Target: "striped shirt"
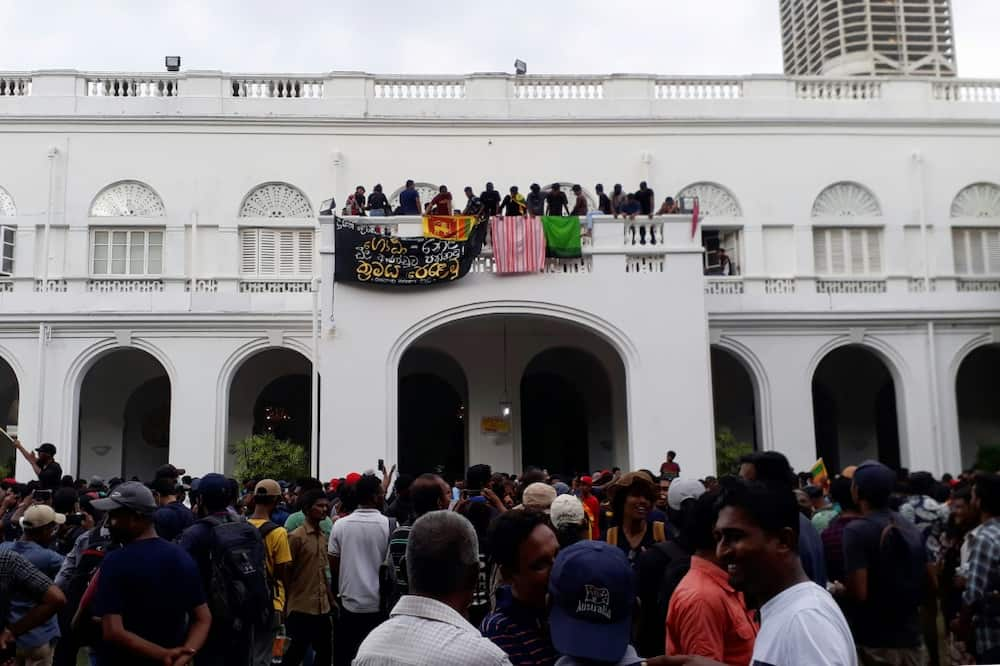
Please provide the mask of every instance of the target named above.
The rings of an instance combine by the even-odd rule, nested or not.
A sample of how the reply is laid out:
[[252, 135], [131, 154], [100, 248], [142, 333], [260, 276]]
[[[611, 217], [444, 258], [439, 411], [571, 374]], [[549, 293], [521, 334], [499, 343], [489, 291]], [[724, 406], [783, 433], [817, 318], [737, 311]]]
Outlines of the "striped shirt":
[[481, 627], [482, 633], [507, 654], [512, 664], [516, 666], [551, 666], [556, 662], [558, 655], [552, 643], [547, 624], [545, 610], [535, 610], [520, 603], [515, 599], [509, 586], [502, 586], [496, 590], [497, 604], [496, 609], [485, 618]]
[[966, 588], [963, 594], [963, 602], [976, 610], [975, 630], [976, 646], [979, 653], [1000, 647], [1000, 600], [991, 597], [1000, 592], [1000, 518], [993, 518], [981, 525], [970, 550], [969, 561], [969, 571]]
[[363, 642], [352, 666], [510, 666], [511, 663], [502, 650], [485, 638], [454, 609], [439, 601], [427, 597], [405, 596], [394, 607], [388, 620], [372, 631]]

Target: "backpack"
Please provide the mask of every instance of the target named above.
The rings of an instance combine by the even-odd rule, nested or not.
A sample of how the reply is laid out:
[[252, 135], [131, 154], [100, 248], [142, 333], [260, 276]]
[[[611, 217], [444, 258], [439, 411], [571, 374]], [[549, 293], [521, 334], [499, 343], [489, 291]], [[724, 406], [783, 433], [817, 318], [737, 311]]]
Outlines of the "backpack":
[[103, 533], [100, 526], [90, 530], [86, 547], [80, 552], [74, 572], [67, 582], [64, 591], [67, 601], [60, 614], [60, 618], [67, 627], [71, 626], [75, 614], [80, 619], [72, 629], [76, 644], [80, 646], [92, 646], [99, 645], [103, 639], [101, 625], [90, 620], [92, 615], [87, 608], [82, 608], [81, 603], [87, 590], [100, 567], [106, 554], [121, 546], [113, 541], [109, 533]]
[[910, 608], [918, 606], [925, 601], [926, 560], [919, 534], [908, 535], [899, 521], [907, 522], [894, 513], [890, 518], [889, 524], [882, 529], [879, 541], [879, 574], [876, 580], [869, 579], [885, 593], [887, 599], [891, 599], [894, 606], [900, 608]]
[[[656, 543], [664, 542], [666, 539], [666, 532], [665, 523], [662, 521], [655, 521], [652, 523], [653, 531], [653, 538]], [[618, 526], [607, 529], [606, 542], [611, 545], [616, 546], [618, 545], [618, 539], [619, 529]]]
[[[387, 616], [389, 612], [401, 596], [398, 591], [396, 583], [395, 567], [392, 558], [391, 549], [387, 547], [385, 558], [379, 568], [379, 578], [380, 612]], [[388, 537], [387, 541], [391, 541], [393, 534], [399, 526], [395, 518], [387, 517], [389, 524]], [[399, 565], [405, 569], [405, 553]]]
[[251, 628], [264, 628], [269, 626], [274, 610], [272, 589], [269, 584], [266, 569], [266, 555], [261, 531], [244, 520], [237, 520], [231, 517], [210, 516], [200, 520], [212, 528], [212, 543], [209, 553], [210, 575], [206, 591], [207, 602], [212, 615], [213, 626], [229, 630], [235, 633], [244, 633]]

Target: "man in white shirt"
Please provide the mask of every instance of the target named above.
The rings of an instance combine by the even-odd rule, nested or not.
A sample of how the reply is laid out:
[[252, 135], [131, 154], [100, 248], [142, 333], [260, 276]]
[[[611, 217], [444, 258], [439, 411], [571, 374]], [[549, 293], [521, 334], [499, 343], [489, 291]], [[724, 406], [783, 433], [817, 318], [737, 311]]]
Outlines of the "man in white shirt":
[[[761, 628], [755, 642], [751, 664], [755, 666], [857, 666], [858, 660], [851, 632], [841, 611], [829, 593], [811, 581], [803, 570], [797, 551], [799, 534], [798, 505], [792, 492], [783, 486], [746, 481], [735, 481], [725, 487], [715, 528], [718, 557], [729, 573], [731, 586], [761, 603]], [[692, 666], [715, 665], [714, 661], [698, 657], [667, 657], [666, 664]]]
[[382, 484], [374, 475], [365, 475], [355, 483], [354, 489], [358, 503], [358, 509], [334, 523], [328, 543], [328, 552], [334, 597], [339, 599], [340, 612], [335, 629], [334, 666], [349, 666], [363, 639], [386, 618], [380, 611], [379, 568], [386, 558], [390, 533], [389, 520], [378, 509], [382, 502]]
[[410, 594], [403, 596], [390, 613], [390, 619], [372, 631], [360, 646], [354, 666], [511, 666], [505, 653], [468, 622], [466, 613], [475, 593], [479, 570], [478, 542], [474, 528], [469, 521], [458, 513], [447, 511], [432, 511], [420, 517], [412, 526], [406, 550]]

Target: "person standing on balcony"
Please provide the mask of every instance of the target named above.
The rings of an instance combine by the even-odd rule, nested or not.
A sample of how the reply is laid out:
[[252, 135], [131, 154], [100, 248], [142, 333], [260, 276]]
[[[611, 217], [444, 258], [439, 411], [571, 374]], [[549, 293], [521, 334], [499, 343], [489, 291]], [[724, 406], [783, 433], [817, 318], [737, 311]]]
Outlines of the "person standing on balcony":
[[607, 215], [612, 213], [612, 204], [610, 198], [605, 194], [603, 184], [598, 183], [595, 187], [595, 190], [598, 196], [598, 209], [601, 214]]
[[635, 196], [640, 205], [640, 214], [649, 216], [651, 219], [653, 216], [653, 209], [655, 198], [654, 191], [648, 187], [646, 181], [642, 181], [639, 186], [639, 189]]
[[621, 213], [623, 207], [627, 201], [628, 195], [624, 192], [621, 184], [615, 184], [613, 188], [612, 198], [611, 196], [612, 213], [616, 216]]
[[547, 215], [552, 216], [561, 216], [569, 210], [568, 204], [568, 200], [564, 192], [562, 192], [559, 183], [553, 183], [548, 194], [546, 195], [547, 211]]
[[348, 197], [345, 207], [347, 214], [355, 216], [364, 216], [366, 203], [365, 188], [359, 184], [353, 194]]
[[414, 180], [407, 180], [404, 189], [399, 196], [399, 208], [398, 210], [400, 215], [420, 215], [422, 208], [420, 201], [419, 193], [415, 188]]
[[482, 203], [480, 198], [474, 195], [472, 187], [466, 186], [464, 192], [467, 198], [467, 202], [462, 212], [463, 215], [471, 215], [479, 217], [482, 213]]
[[731, 276], [736, 274], [732, 262], [725, 249], [720, 247], [718, 251], [718, 255], [720, 266], [720, 274], [724, 276]]
[[637, 214], [639, 214], [641, 210], [641, 206], [634, 193], [628, 193], [618, 212], [624, 217], [626, 217], [630, 220], [634, 220]]
[[482, 203], [483, 211], [483, 216], [488, 218], [498, 214], [501, 200], [499, 192], [495, 190], [492, 182], [487, 182], [485, 191], [480, 194], [480, 199]]
[[452, 215], [452, 195], [444, 184], [439, 187], [439, 193], [430, 201], [430, 215]]
[[578, 184], [574, 184], [572, 187], [572, 191], [575, 196], [574, 206], [570, 212], [570, 216], [577, 216], [582, 217], [587, 215], [588, 209], [588, 204], [586, 199], [582, 193], [582, 187]]
[[673, 197], [668, 196], [656, 213], [658, 215], [665, 215], [680, 214], [680, 209]]
[[391, 209], [388, 201], [385, 195], [381, 184], [376, 184], [373, 189], [373, 193], [368, 197], [366, 209], [369, 216], [385, 216], [391, 214]]
[[506, 216], [523, 216], [527, 207], [524, 197], [518, 193], [518, 186], [510, 186], [510, 193], [502, 201], [501, 208]]
[[530, 187], [530, 191], [526, 198], [527, 214], [533, 216], [540, 216], [544, 215], [544, 208], [545, 198], [538, 183], [533, 183]]

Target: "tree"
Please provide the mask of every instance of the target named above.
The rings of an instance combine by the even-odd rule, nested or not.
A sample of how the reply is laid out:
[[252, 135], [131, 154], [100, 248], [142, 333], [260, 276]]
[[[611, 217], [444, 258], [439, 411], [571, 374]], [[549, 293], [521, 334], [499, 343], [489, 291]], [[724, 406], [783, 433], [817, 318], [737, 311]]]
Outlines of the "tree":
[[233, 475], [241, 481], [269, 478], [277, 480], [292, 480], [304, 477], [309, 475], [309, 469], [305, 448], [301, 445], [288, 440], [280, 440], [270, 433], [258, 435], [252, 435], [233, 445], [230, 450], [237, 460]]
[[716, 446], [717, 476], [722, 476], [736, 474], [738, 470], [739, 460], [744, 456], [753, 452], [752, 444], [738, 441], [730, 428], [721, 425], [716, 432]]
[[988, 445], [979, 447], [976, 461], [974, 467], [976, 470], [980, 470], [992, 473], [1000, 472], [1000, 445]]

